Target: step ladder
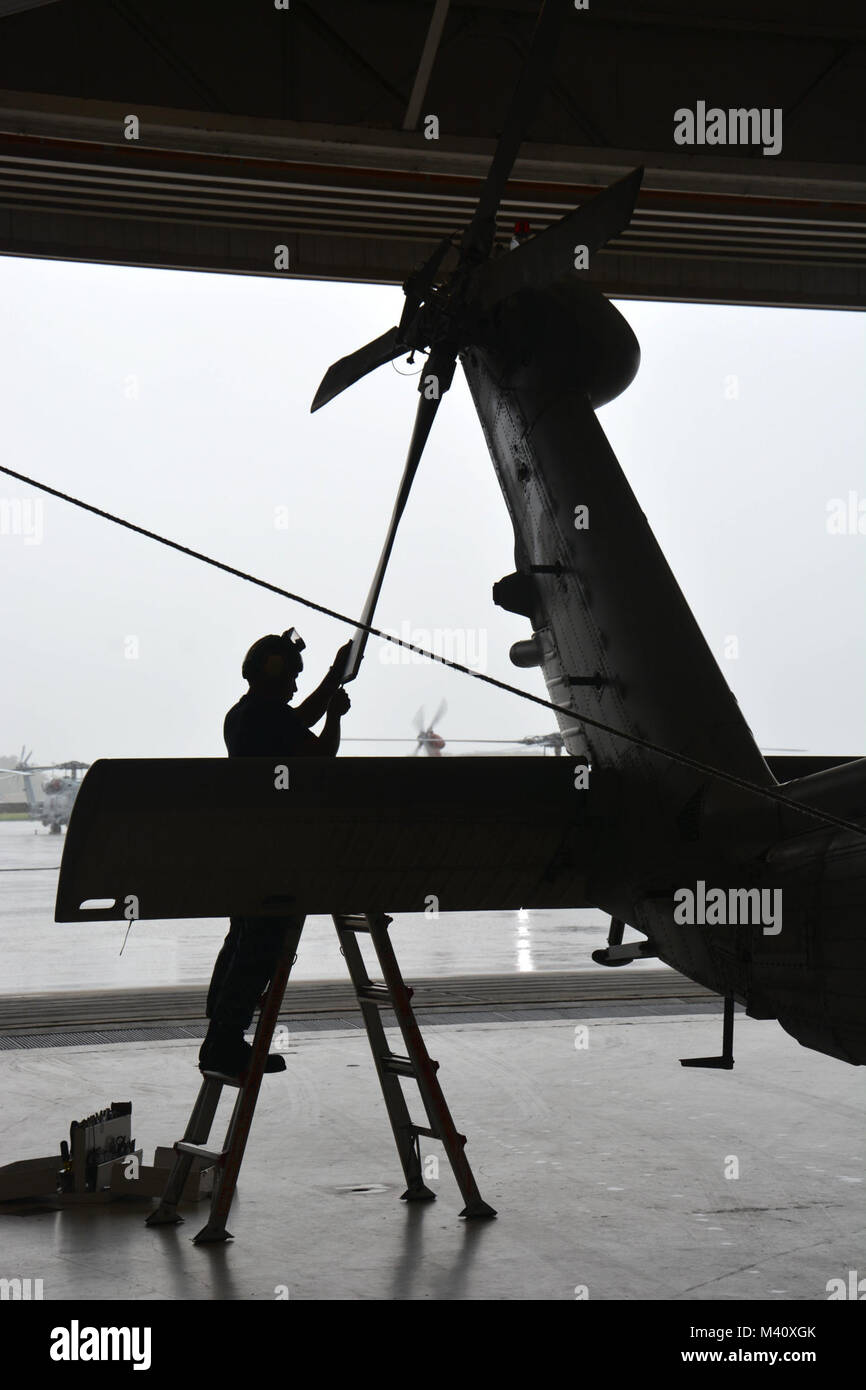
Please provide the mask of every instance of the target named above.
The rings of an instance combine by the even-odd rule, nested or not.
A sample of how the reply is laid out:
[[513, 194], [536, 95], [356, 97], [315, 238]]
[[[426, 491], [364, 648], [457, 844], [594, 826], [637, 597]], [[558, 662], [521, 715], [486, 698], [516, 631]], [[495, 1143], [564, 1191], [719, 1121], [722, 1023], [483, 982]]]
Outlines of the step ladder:
[[[404, 983], [387, 929], [393, 919], [383, 914], [343, 914], [332, 917], [360, 1007], [407, 1186], [401, 1198], [407, 1201], [434, 1201], [436, 1194], [424, 1184], [420, 1140], [423, 1136], [442, 1141], [466, 1206], [459, 1215], [468, 1218], [495, 1217], [496, 1211], [482, 1200], [465, 1152], [466, 1137], [458, 1134], [437, 1078], [438, 1063], [430, 1059], [410, 1003], [413, 991]], [[159, 1207], [145, 1221], [149, 1228], [184, 1222], [176, 1209], [193, 1165], [217, 1168], [208, 1221], [193, 1239], [197, 1245], [233, 1239], [225, 1227], [252, 1121], [267, 1057], [303, 927], [303, 918], [287, 930], [279, 962], [262, 1003], [249, 1069], [240, 1079], [205, 1070], [199, 1093], [182, 1139], [174, 1145], [176, 1157]], [[206, 1147], [224, 1085], [239, 1090], [221, 1150]], [[401, 1077], [416, 1080], [429, 1126], [414, 1125], [401, 1087]], [[380, 985], [369, 978], [356, 934], [368, 933], [385, 979]], [[382, 1009], [393, 1009], [408, 1055], [397, 1055], [390, 1050], [381, 1015]]]
[[[494, 1217], [497, 1212], [483, 1201], [464, 1151], [467, 1139], [457, 1131], [437, 1078], [439, 1063], [430, 1058], [411, 1005], [413, 991], [404, 983], [388, 932], [392, 919], [384, 914], [339, 915], [333, 918], [362, 1014], [407, 1185], [401, 1199], [408, 1201], [433, 1201], [436, 1195], [424, 1185], [419, 1141], [422, 1136], [440, 1140], [445, 1150], [466, 1206], [459, 1215], [467, 1218]], [[417, 1084], [430, 1127], [417, 1126], [412, 1122], [399, 1078], [413, 1078]], [[381, 1008], [392, 1008], [402, 1035], [407, 1056], [391, 1053], [381, 1018]], [[384, 984], [376, 984], [369, 979], [357, 935], [360, 931], [369, 935], [384, 978]]]

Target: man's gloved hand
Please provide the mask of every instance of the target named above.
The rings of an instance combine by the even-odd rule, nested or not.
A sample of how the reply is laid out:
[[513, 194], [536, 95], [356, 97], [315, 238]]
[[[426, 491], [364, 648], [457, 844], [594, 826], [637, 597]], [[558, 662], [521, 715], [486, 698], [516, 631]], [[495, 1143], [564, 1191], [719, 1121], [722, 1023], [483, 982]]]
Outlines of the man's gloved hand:
[[334, 695], [329, 702], [328, 707], [328, 713], [329, 717], [335, 715], [339, 717], [347, 713], [351, 706], [351, 702], [349, 697], [345, 690], [341, 688]]
[[326, 678], [329, 684], [339, 685], [347, 666], [352, 646], [351, 640], [341, 647], [338, 651]]

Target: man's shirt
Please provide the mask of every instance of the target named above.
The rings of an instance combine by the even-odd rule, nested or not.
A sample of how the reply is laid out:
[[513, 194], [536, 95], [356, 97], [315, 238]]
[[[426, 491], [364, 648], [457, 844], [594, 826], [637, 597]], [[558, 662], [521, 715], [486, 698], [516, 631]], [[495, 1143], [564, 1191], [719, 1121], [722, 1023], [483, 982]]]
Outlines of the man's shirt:
[[254, 694], [249, 690], [227, 713], [224, 723], [224, 738], [229, 756], [287, 758], [309, 754], [316, 746], [318, 741], [291, 707], [283, 701]]

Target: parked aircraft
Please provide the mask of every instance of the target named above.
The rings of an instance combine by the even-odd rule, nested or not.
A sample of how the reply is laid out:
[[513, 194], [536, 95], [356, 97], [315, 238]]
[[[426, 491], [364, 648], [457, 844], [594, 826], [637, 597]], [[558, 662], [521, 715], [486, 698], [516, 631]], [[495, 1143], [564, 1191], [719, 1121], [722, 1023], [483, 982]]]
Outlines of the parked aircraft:
[[[74, 760], [58, 763], [34, 766], [29, 762], [33, 750], [25, 755], [25, 747], [21, 747], [21, 756], [15, 769], [4, 770], [2, 775], [21, 776], [29, 810], [29, 819], [38, 821], [53, 834], [60, 834], [62, 827], [68, 824], [75, 800], [82, 783], [81, 775], [91, 764]], [[46, 772], [52, 774], [41, 781], [41, 798], [34, 786], [38, 774]]]

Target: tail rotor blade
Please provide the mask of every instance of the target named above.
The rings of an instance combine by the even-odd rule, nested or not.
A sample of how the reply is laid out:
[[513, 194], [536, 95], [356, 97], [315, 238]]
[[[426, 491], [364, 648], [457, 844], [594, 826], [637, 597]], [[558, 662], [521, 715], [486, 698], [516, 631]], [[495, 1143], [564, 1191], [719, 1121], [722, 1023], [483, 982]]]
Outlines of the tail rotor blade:
[[[439, 357], [440, 394], [430, 400], [424, 392], [419, 402], [403, 475], [395, 503], [385, 541], [361, 618], [362, 623], [369, 625], [372, 621], [397, 531], [425, 445], [441, 400], [441, 392], [448, 387], [441, 384], [449, 367], [453, 376], [453, 359], [446, 361], [443, 355], [433, 352], [428, 360], [428, 370], [422, 375], [427, 379], [431, 370], [435, 371], [435, 358]], [[342, 683], [350, 681], [356, 676], [362, 659], [368, 635], [363, 628], [357, 628]]]
[[533, 34], [528, 57], [511, 100], [502, 132], [482, 189], [476, 211], [463, 237], [462, 247], [464, 254], [488, 255], [495, 236], [495, 215], [526, 131], [535, 113], [548, 80], [562, 25], [573, 6], [570, 0], [544, 0]]
[[316, 411], [364, 376], [378, 367], [400, 356], [405, 349], [398, 341], [399, 334], [397, 326], [353, 353], [341, 358], [328, 369], [319, 386], [311, 406], [311, 413]]
[[445, 699], [443, 699], [432, 720], [430, 726], [431, 729], [436, 730], [437, 726], [447, 711], [447, 703]]
[[522, 289], [543, 289], [573, 274], [575, 245], [586, 246], [590, 259], [607, 242], [623, 231], [630, 221], [643, 175], [643, 168], [638, 168], [513, 251], [479, 267], [472, 278], [468, 293], [474, 306], [484, 312], [506, 297]]

